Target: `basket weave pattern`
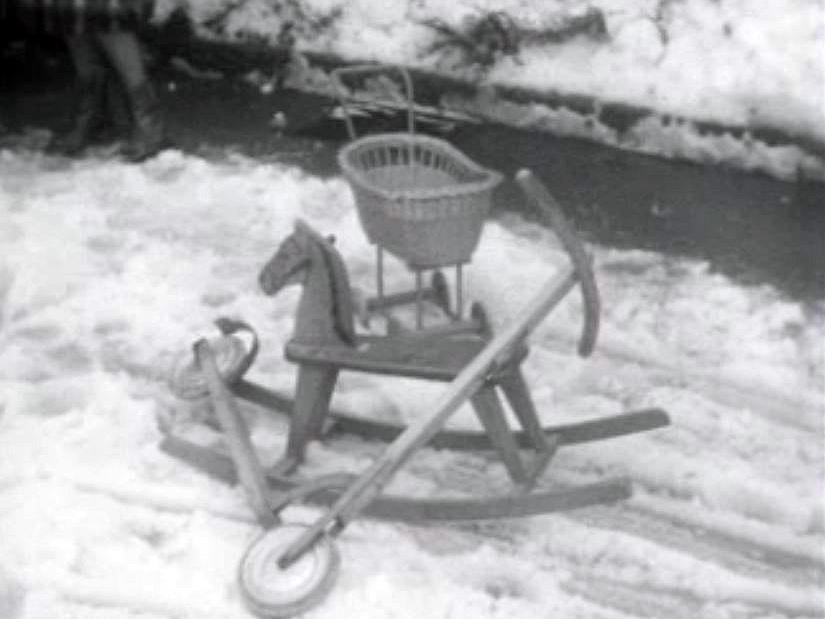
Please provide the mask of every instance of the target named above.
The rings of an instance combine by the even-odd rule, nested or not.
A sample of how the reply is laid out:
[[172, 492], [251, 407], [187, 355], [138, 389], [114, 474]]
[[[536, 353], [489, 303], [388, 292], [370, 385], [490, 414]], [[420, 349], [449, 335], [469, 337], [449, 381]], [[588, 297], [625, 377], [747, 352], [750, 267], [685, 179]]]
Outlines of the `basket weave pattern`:
[[370, 241], [384, 248], [406, 262], [413, 268], [428, 268], [468, 262], [478, 243], [483, 225], [491, 205], [492, 190], [503, 180], [500, 174], [479, 166], [445, 141], [427, 136], [404, 133], [389, 133], [360, 138], [343, 147], [338, 155], [339, 163], [354, 192], [360, 220]]

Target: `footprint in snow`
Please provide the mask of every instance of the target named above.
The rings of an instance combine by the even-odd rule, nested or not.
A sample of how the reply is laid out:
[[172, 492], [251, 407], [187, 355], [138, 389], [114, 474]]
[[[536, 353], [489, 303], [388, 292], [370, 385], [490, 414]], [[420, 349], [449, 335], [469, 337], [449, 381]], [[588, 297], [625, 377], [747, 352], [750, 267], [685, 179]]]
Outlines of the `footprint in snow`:
[[62, 330], [59, 325], [47, 323], [37, 323], [15, 329], [13, 335], [24, 339], [36, 342], [44, 342], [58, 338], [61, 334]]
[[69, 380], [55, 379], [42, 382], [38, 385], [36, 390], [31, 391], [25, 399], [24, 410], [42, 417], [56, 417], [77, 409], [85, 408], [88, 404], [90, 395], [87, 388]]
[[69, 343], [55, 347], [49, 351], [48, 355], [52, 363], [51, 364], [55, 372], [60, 375], [85, 373], [92, 369], [92, 360], [88, 351], [76, 343]]
[[9, 573], [0, 567], [0, 617], [7, 619], [16, 619], [21, 616], [26, 594], [24, 587], [17, 581], [13, 579]]
[[484, 592], [488, 596], [494, 600], [512, 599], [519, 600], [534, 601], [538, 598], [531, 588], [528, 578], [517, 570], [511, 572], [505, 563], [500, 565], [491, 558], [489, 564], [479, 564], [475, 570], [467, 568], [465, 574], [465, 580], [470, 580], [470, 584]]
[[231, 292], [223, 291], [213, 291], [204, 293], [201, 297], [201, 301], [204, 305], [215, 308], [227, 305], [236, 299], [237, 295]]

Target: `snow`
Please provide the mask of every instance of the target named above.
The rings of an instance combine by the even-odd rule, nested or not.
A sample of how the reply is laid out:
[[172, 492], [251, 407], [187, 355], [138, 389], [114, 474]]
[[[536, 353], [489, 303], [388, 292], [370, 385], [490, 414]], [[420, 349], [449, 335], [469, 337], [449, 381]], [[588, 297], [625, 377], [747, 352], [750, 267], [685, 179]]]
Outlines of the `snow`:
[[[425, 69], [469, 81], [484, 89], [494, 86], [522, 87], [531, 92], [586, 97], [597, 102], [593, 115], [562, 106], [516, 105], [508, 101], [479, 99], [448, 102], [500, 121], [589, 138], [623, 148], [667, 156], [732, 165], [792, 179], [801, 173], [808, 178], [825, 179], [825, 33], [825, 4], [820, 0], [756, 3], [749, 0], [555, 0], [538, 3], [525, 0], [403, 0], [343, 2], [339, 0], [313, 0], [300, 3], [301, 11], [294, 10], [296, 3], [250, 0], [236, 5], [222, 21], [222, 36], [233, 38], [255, 36], [275, 42], [286, 22], [296, 23], [297, 50], [332, 53], [348, 61], [377, 61]], [[433, 50], [438, 35], [424, 23], [434, 18], [459, 31], [474, 19], [494, 11], [504, 11], [521, 31], [556, 29], [566, 21], [596, 10], [603, 16], [606, 34], [600, 38], [581, 33], [561, 41], [524, 38], [517, 54], [500, 56], [483, 68], [459, 56], [454, 45]], [[601, 117], [601, 106], [615, 104], [636, 106], [656, 113], [633, 123], [620, 134]], [[231, 5], [225, 0], [184, 4], [197, 24], [202, 24]], [[772, 145], [753, 134], [762, 129], [777, 129], [807, 145], [804, 149], [791, 145]], [[700, 123], [712, 123], [741, 130], [742, 135], [706, 131]], [[295, 86], [318, 88], [316, 74], [296, 75]], [[165, 17], [182, 0], [164, 0], [158, 3], [158, 19]]]
[[[171, 150], [140, 166], [101, 158], [66, 161], [23, 149], [0, 151], [0, 494], [0, 615], [3, 619], [84, 618], [247, 617], [236, 582], [236, 564], [259, 530], [240, 490], [214, 481], [160, 451], [158, 419], [187, 412], [169, 392], [164, 377], [176, 359], [222, 315], [242, 316], [260, 330], [263, 348], [251, 372], [254, 379], [287, 392], [294, 387], [294, 368], [281, 357], [300, 291], [292, 289], [268, 298], [257, 289], [257, 272], [299, 218], [336, 237], [355, 287], [373, 291], [373, 253], [360, 228], [349, 188], [342, 178], [318, 179], [295, 168], [228, 155], [209, 160]], [[531, 617], [621, 618], [636, 617], [813, 617], [825, 614], [821, 595], [825, 565], [823, 422], [825, 307], [799, 303], [766, 286], [747, 287], [712, 271], [706, 263], [654, 253], [594, 246], [595, 268], [604, 300], [603, 335], [591, 360], [575, 357], [582, 308], [575, 293], [534, 333], [525, 370], [545, 423], [587, 419], [628, 409], [658, 406], [669, 411], [673, 425], [651, 433], [561, 449], [541, 485], [564, 486], [622, 474], [632, 479], [635, 495], [622, 504], [512, 521], [420, 527], [358, 520], [341, 535], [342, 572], [329, 598], [306, 617]], [[484, 303], [497, 326], [504, 323], [565, 260], [551, 233], [512, 216], [488, 223], [467, 275], [470, 296]], [[400, 473], [394, 487], [418, 494], [497, 493], [509, 488], [500, 464], [488, 458], [424, 450]], [[336, 393], [336, 405], [388, 419], [414, 419], [424, 415], [444, 385], [346, 374]], [[361, 470], [377, 455], [377, 446], [345, 438], [311, 446], [307, 471]], [[250, 412], [256, 442], [271, 461], [284, 446], [285, 423]], [[412, 276], [391, 260], [387, 274], [391, 289], [407, 287]], [[312, 522], [320, 511], [296, 506], [285, 514], [289, 522]], [[467, 407], [454, 418], [457, 426], [475, 423]]]

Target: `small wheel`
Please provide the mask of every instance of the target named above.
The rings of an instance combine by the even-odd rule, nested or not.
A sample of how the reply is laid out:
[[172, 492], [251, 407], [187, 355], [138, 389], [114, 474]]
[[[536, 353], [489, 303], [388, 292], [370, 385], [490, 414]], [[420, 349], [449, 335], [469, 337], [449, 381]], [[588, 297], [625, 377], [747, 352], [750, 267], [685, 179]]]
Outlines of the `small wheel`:
[[330, 539], [324, 537], [294, 563], [285, 569], [277, 565], [280, 558], [291, 544], [307, 527], [300, 525], [283, 525], [263, 533], [249, 548], [240, 563], [238, 575], [239, 584], [247, 606], [257, 615], [268, 618], [280, 618], [289, 617], [307, 610], [319, 603], [331, 588], [337, 575], [341, 557]]
[[[193, 354], [187, 353], [179, 358], [173, 368], [168, 381], [170, 388], [175, 395], [182, 399], [189, 400], [196, 400], [208, 394], [208, 387], [207, 382], [201, 371], [197, 366]], [[222, 378], [229, 382], [236, 380], [247, 359], [249, 352], [244, 342], [240, 337], [233, 335], [227, 335], [210, 340], [210, 346], [214, 353], [219, 372]]]

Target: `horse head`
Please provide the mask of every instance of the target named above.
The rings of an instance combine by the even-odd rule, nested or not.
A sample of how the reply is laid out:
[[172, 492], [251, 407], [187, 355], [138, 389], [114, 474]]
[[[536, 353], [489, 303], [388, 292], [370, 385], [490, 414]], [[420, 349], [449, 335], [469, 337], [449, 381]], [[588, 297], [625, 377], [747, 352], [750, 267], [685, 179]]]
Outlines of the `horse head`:
[[[284, 240], [259, 274], [259, 284], [265, 294], [273, 295], [285, 287], [294, 284], [304, 285], [304, 293], [297, 317], [299, 321], [309, 315], [313, 316], [324, 310], [329, 318], [331, 328], [340, 339], [349, 344], [355, 344], [352, 295], [346, 268], [340, 254], [334, 246], [332, 238], [325, 238], [302, 220], [296, 220], [293, 233]], [[317, 320], [311, 330], [319, 331]], [[295, 330], [300, 331], [300, 324]]]
[[258, 280], [262, 290], [266, 295], [270, 296], [275, 294], [285, 287], [294, 284], [301, 284], [311, 263], [312, 252], [309, 243], [308, 226], [300, 221], [296, 223], [294, 232], [284, 239], [276, 251], [261, 270]]

